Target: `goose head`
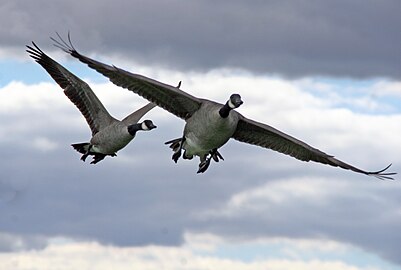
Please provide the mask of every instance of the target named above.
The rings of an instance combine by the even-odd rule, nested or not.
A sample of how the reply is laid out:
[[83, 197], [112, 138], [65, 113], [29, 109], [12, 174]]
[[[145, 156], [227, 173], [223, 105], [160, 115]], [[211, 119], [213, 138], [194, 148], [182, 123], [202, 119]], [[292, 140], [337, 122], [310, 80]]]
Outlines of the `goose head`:
[[151, 120], [144, 120], [141, 124], [141, 130], [143, 130], [148, 131], [153, 129], [157, 127], [158, 126], [155, 126]]
[[239, 107], [242, 103], [243, 105], [243, 101], [241, 100], [241, 96], [238, 94], [232, 94], [227, 102], [227, 106], [228, 105], [230, 109], [234, 109]]
[[244, 102], [241, 100], [241, 96], [238, 94], [232, 94], [229, 99], [226, 103], [219, 111], [220, 116], [223, 118], [227, 118], [231, 110], [232, 110], [239, 107]]
[[151, 120], [144, 120], [142, 123], [138, 123], [130, 125], [127, 128], [129, 133], [133, 136], [135, 136], [137, 131], [141, 130], [148, 131], [153, 129], [156, 128], [156, 127]]

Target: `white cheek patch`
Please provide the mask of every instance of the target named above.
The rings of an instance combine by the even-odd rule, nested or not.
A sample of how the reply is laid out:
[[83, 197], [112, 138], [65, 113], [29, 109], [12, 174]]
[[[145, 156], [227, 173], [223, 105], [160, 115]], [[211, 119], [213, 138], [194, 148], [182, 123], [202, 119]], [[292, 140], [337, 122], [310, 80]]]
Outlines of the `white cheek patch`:
[[146, 126], [145, 122], [144, 121], [141, 125], [142, 130], [146, 130], [146, 131], [150, 129]]
[[231, 101], [231, 99], [228, 100], [228, 105], [231, 109], [235, 109], [236, 107]]

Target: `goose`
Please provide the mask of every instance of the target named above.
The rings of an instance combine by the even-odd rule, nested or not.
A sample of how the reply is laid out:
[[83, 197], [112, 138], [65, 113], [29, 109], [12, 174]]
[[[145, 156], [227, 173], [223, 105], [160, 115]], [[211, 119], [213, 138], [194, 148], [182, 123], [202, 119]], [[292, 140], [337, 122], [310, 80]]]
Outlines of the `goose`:
[[105, 76], [116, 85], [129, 90], [137, 94], [182, 119], [186, 122], [182, 137], [166, 142], [174, 151], [172, 158], [176, 163], [182, 154], [183, 159], [192, 159], [195, 155], [200, 158], [198, 173], [202, 173], [207, 170], [212, 159], [217, 162], [224, 157], [217, 150], [231, 139], [273, 150], [293, 157], [302, 161], [312, 161], [376, 177], [380, 179], [392, 179], [396, 173], [386, 172], [390, 165], [381, 170], [375, 171], [366, 171], [346, 163], [307, 144], [268, 125], [247, 118], [234, 110], [243, 104], [240, 94], [232, 94], [224, 105], [210, 100], [195, 97], [180, 89], [181, 82], [175, 87], [141, 75], [128, 72], [120, 68], [102, 63], [80, 54], [73, 46], [68, 34], [68, 43], [57, 34], [59, 39], [51, 38], [55, 43], [53, 44]]
[[82, 154], [81, 160], [84, 162], [89, 155], [94, 156], [90, 164], [95, 164], [102, 160], [107, 156], [116, 156], [116, 152], [125, 147], [135, 136], [137, 131], [143, 130], [148, 131], [157, 128], [151, 120], [145, 120], [139, 124], [138, 121], [150, 110], [155, 107], [155, 104], [149, 103], [143, 107], [132, 113], [120, 121], [111, 116], [103, 105], [91, 89], [88, 84], [77, 77], [47, 55], [32, 41], [32, 46], [27, 45], [27, 51], [32, 58], [46, 70], [49, 74], [60, 86], [64, 91], [65, 95], [71, 100], [80, 111], [85, 118], [92, 132], [92, 137], [89, 142], [72, 144], [73, 148]]

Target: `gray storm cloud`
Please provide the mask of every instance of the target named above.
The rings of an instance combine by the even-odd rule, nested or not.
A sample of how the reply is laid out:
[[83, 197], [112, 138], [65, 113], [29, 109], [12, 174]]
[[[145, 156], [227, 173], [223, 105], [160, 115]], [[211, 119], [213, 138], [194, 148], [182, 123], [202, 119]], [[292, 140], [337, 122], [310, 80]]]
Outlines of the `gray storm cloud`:
[[196, 70], [201, 71], [224, 67], [232, 67], [244, 69], [257, 73], [277, 74], [285, 77], [324, 76], [365, 78], [376, 77], [401, 78], [401, 56], [399, 46], [401, 39], [399, 32], [401, 21], [399, 14], [401, 2], [395, 0], [373, 1], [368, 3], [361, 1], [346, 1], [342, 0], [333, 2], [311, 1], [255, 1], [251, 3], [239, 1], [105, 1], [49, 1], [39, 0], [34, 2], [28, 1], [4, 1], [0, 6], [0, 25], [11, 25], [0, 30], [0, 48], [19, 48], [31, 40], [39, 42], [45, 48], [51, 48], [51, 41], [47, 38], [56, 31], [65, 34], [70, 30], [76, 46], [85, 53], [98, 53], [104, 55], [112, 55], [146, 64], [155, 64], [180, 70]]

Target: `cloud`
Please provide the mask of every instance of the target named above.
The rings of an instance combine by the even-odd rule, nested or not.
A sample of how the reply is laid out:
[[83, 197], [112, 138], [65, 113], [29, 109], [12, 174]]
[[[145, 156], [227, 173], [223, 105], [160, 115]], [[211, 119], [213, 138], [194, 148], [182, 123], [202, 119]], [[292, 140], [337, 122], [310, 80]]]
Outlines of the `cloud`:
[[15, 252], [45, 248], [48, 244], [47, 239], [39, 236], [21, 236], [4, 233], [0, 233], [0, 253], [6, 254], [7, 257], [10, 253]]
[[[315, 241], [305, 240], [289, 241], [285, 239], [278, 239], [274, 241], [265, 241], [250, 243], [256, 247], [260, 246], [267, 249], [273, 246], [281, 246], [282, 253], [287, 253], [286, 258], [270, 258], [266, 256], [255, 258], [249, 261], [224, 255], [216, 255], [194, 248], [194, 244], [198, 246], [204, 235], [187, 235], [185, 245], [178, 247], [167, 247], [155, 246], [123, 248], [112, 246], [107, 246], [94, 242], [77, 242], [61, 238], [52, 240], [50, 245], [40, 251], [19, 252], [5, 255], [0, 254], [3, 266], [7, 269], [23, 270], [38, 267], [42, 270], [53, 269], [56, 264], [61, 269], [104, 269], [117, 268], [122, 270], [135, 268], [142, 269], [200, 269], [204, 270], [213, 269], [255, 270], [262, 269], [280, 270], [285, 269], [301, 270], [308, 269], [359, 270], [390, 269], [387, 265], [369, 261], [355, 264], [340, 261], [345, 253], [355, 255], [359, 252], [352, 247], [328, 241]], [[301, 257], [310, 252], [323, 252], [330, 257], [326, 259], [305, 259]], [[241, 246], [235, 243], [225, 245], [226, 250], [236, 249]], [[365, 259], [370, 259], [369, 254], [363, 254]], [[211, 244], [218, 250], [219, 245]], [[207, 243], [210, 236], [203, 240]], [[196, 242], [191, 241], [196, 237]]]
[[46, 49], [52, 48], [48, 37], [58, 31], [64, 35], [70, 29], [75, 45], [85, 54], [97, 53], [104, 56], [118, 56], [124, 59], [133, 59], [141, 64], [151, 64], [179, 70], [189, 70], [204, 71], [225, 67], [245, 69], [260, 74], [277, 74], [287, 77], [308, 77], [318, 75], [326, 76], [363, 78], [372, 77], [384, 77], [400, 79], [401, 60], [399, 54], [400, 36], [398, 32], [401, 21], [399, 14], [400, 3], [395, 0], [364, 3], [357, 1], [338, 1], [334, 4], [320, 1], [289, 1], [248, 3], [241, 1], [234, 1], [217, 3], [212, 1], [193, 1], [189, 2], [175, 1], [129, 1], [88, 1], [84, 2], [74, 0], [53, 2], [50, 6], [46, 1], [41, 0], [34, 3], [27, 1], [3, 2], [0, 9], [0, 24], [7, 25], [12, 22], [11, 26], [1, 31], [0, 56], [10, 58], [10, 52], [22, 59], [22, 46], [34, 39]]
[[[67, 238], [82, 243], [75, 246], [39, 246], [37, 251], [28, 251], [11, 255], [23, 264], [26, 258], [42, 262], [53, 251], [65, 253], [64, 247], [81, 250], [92, 247], [101, 253], [109, 248], [123, 253], [130, 249], [152, 246], [159, 250], [174, 250], [186, 244], [186, 232], [198, 234], [210, 234], [226, 241], [233, 239], [245, 241], [276, 238], [323, 240], [346, 243], [399, 264], [398, 250], [401, 239], [397, 238], [400, 218], [398, 182], [381, 181], [350, 172], [313, 163], [304, 163], [274, 152], [232, 141], [220, 150], [226, 160], [218, 164], [213, 163], [205, 175], [196, 175], [197, 161], [180, 161], [176, 165], [171, 159], [171, 150], [162, 143], [182, 134], [183, 122], [157, 107], [147, 115], [159, 128], [140, 135], [114, 158], [107, 158], [96, 166], [81, 162], [69, 144], [89, 140], [90, 132], [84, 119], [56, 84], [50, 83], [28, 85], [17, 81], [0, 88], [0, 144], [2, 151], [0, 158], [0, 209], [2, 216], [0, 231], [9, 236], [34, 236], [42, 239]], [[196, 96], [207, 97], [223, 103], [233, 91], [240, 93], [246, 103], [238, 110], [246, 116], [267, 123], [360, 167], [377, 169], [393, 161], [393, 171], [400, 171], [400, 157], [394, 147], [400, 144], [401, 115], [398, 110], [370, 113], [357, 113], [352, 110], [354, 102], [347, 108], [338, 106], [338, 101], [327, 99], [327, 95], [313, 91], [317, 84], [322, 90], [332, 87], [329, 82], [309, 80], [306, 88], [304, 80], [286, 80], [253, 75], [243, 71], [215, 70], [204, 74], [195, 72], [185, 73], [154, 68], [142, 67], [138, 72], [173, 85], [183, 79], [182, 89]], [[107, 83], [98, 83], [87, 80], [113, 116], [121, 118], [147, 102], [138, 96]], [[216, 263], [222, 269], [236, 265], [250, 269], [246, 262], [206, 259], [196, 253], [186, 260], [186, 268], [193, 261], [201, 261], [200, 269], [208, 262]], [[299, 261], [299, 267], [323, 267], [320, 262], [314, 266], [312, 261]], [[3, 250], [14, 250], [15, 241], [2, 241]], [[356, 266], [334, 264], [348, 270]], [[171, 255], [173, 266], [181, 262]], [[271, 262], [251, 265], [261, 268]], [[210, 243], [199, 243], [213, 248], [214, 242]], [[383, 100], [377, 100], [379, 104], [388, 104]], [[383, 80], [382, 85], [393, 84]], [[88, 262], [82, 258], [84, 267]]]
[[[387, 185], [379, 185], [375, 183], [368, 183], [363, 186], [338, 177], [315, 178], [309, 175], [302, 178], [286, 179], [270, 181], [234, 194], [228, 201], [219, 208], [209, 209], [196, 215], [199, 221], [209, 228], [213, 228], [212, 233], [234, 238], [243, 236], [243, 228], [248, 228], [246, 234], [248, 239], [257, 239], [264, 236], [286, 236], [290, 235], [296, 239], [307, 236], [316, 239], [333, 239], [345, 243], [351, 243], [362, 248], [367, 251], [376, 253], [385, 258], [399, 262], [394, 247], [399, 240], [396, 233], [390, 232], [393, 228], [401, 225], [396, 219], [399, 218], [398, 206], [400, 202], [397, 194], [401, 191], [399, 186]], [[381, 243], [387, 243], [384, 245], [376, 245], [372, 242]], [[357, 194], [351, 191], [358, 189]], [[382, 194], [387, 194], [385, 200]], [[354, 232], [356, 227], [359, 233]]]

